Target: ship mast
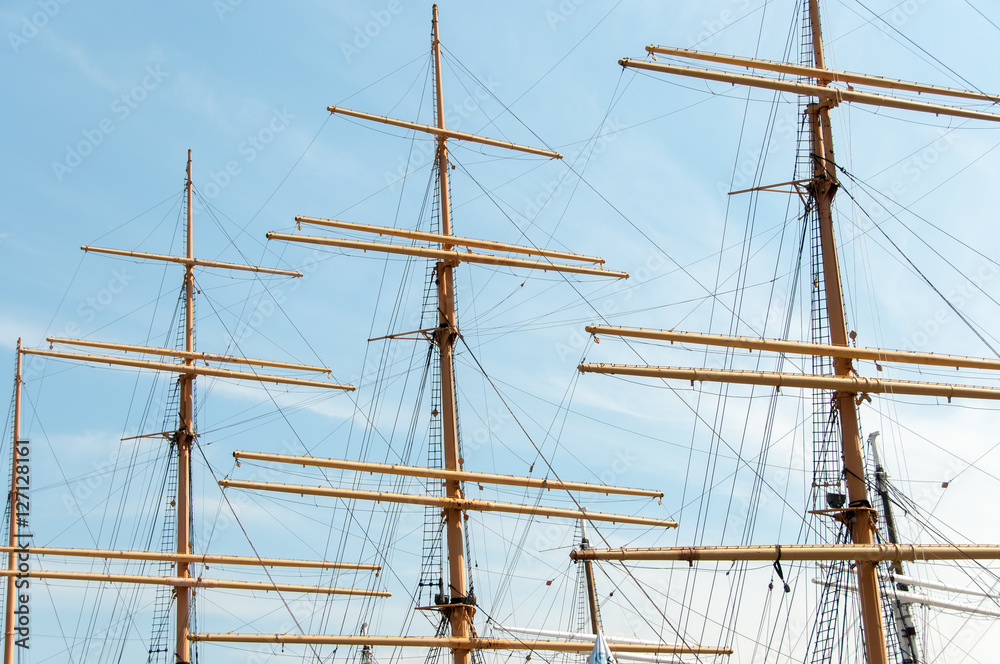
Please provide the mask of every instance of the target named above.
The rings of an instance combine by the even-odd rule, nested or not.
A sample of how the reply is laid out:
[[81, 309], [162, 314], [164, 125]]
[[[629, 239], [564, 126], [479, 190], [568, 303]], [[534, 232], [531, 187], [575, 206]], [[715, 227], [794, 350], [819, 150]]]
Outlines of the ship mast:
[[[183, 374], [179, 377], [180, 398], [179, 427], [175, 435], [178, 468], [177, 479], [176, 523], [177, 527], [176, 550], [178, 554], [188, 554], [192, 552], [190, 544], [191, 525], [190, 520], [190, 498], [189, 494], [191, 450], [195, 436], [194, 415], [194, 374]], [[192, 152], [188, 149], [188, 158], [186, 172], [186, 197], [187, 201], [185, 246], [187, 260], [184, 277], [185, 301], [185, 353], [194, 354], [194, 272], [192, 194]], [[177, 664], [188, 664], [190, 660], [190, 607], [191, 589], [187, 587], [176, 587], [176, 648], [175, 653]], [[189, 563], [178, 561], [176, 575], [180, 578], [190, 578]], [[189, 367], [195, 363], [192, 356], [183, 360]]]
[[[599, 613], [593, 569], [593, 561], [588, 559], [583, 561], [584, 569], [584, 576], [586, 588], [590, 621], [592, 633], [598, 634], [600, 630], [600, 626]], [[586, 550], [590, 548], [589, 540], [587, 534], [586, 521], [581, 521], [581, 534], [580, 550]]]
[[[879, 550], [869, 556], [865, 549], [876, 549], [877, 513], [869, 502], [858, 422], [858, 395], [886, 392], [992, 399], [1000, 399], [1000, 389], [862, 378], [855, 372], [854, 359], [890, 356], [896, 361], [931, 365], [941, 359], [914, 354], [850, 347], [831, 206], [839, 186], [829, 111], [843, 101], [989, 121], [1000, 121], [996, 114], [854, 90], [851, 84], [984, 101], [997, 102], [994, 96], [830, 70], [826, 67], [818, 0], [806, 0], [811, 28], [813, 67], [649, 45], [646, 52], [725, 64], [789, 76], [812, 77], [813, 83], [800, 83], [778, 78], [623, 59], [621, 66], [811, 96], [817, 99], [806, 106], [806, 119], [810, 140], [812, 168], [810, 180], [759, 187], [749, 191], [778, 191], [785, 187], [811, 198], [818, 218], [825, 292], [831, 344], [793, 344], [736, 337], [590, 326], [587, 331], [625, 337], [635, 337], [826, 356], [833, 358], [834, 376], [601, 364], [580, 364], [580, 371], [613, 374], [788, 387], [806, 387], [833, 390], [842, 440], [843, 470], [847, 483], [848, 506], [829, 514], [847, 525], [853, 544], [831, 548], [816, 547], [809, 555], [856, 556], [839, 558], [855, 561], [865, 650], [869, 664], [888, 664], [877, 574], [877, 563], [890, 558], [890, 552]], [[685, 549], [629, 550], [608, 551], [582, 550], [572, 553], [577, 560], [656, 559], [660, 560], [701, 559], [749, 560], [754, 547], [697, 547]], [[998, 547], [987, 547], [972, 555], [987, 558], [997, 555]], [[773, 555], [788, 559], [789, 547], [777, 547]], [[948, 364], [963, 365], [966, 359], [949, 357]], [[979, 366], [995, 368], [995, 363], [975, 359]]]
[[[455, 391], [453, 354], [458, 335], [458, 327], [455, 309], [454, 262], [442, 260], [435, 264], [438, 302], [439, 324], [432, 336], [439, 351], [439, 368], [441, 380], [441, 407], [444, 469], [450, 471], [461, 470]], [[465, 539], [462, 509], [446, 506], [444, 513], [449, 579], [450, 604], [442, 610], [450, 625], [452, 638], [466, 639], [470, 636], [472, 623], [475, 612], [474, 597], [469, 597], [464, 550]], [[447, 134], [441, 133], [436, 136], [440, 207], [440, 233], [444, 236], [452, 236], [449, 188], [449, 168]], [[432, 48], [435, 80], [434, 93], [438, 128], [445, 131], [445, 120], [438, 15], [436, 3], [432, 11]], [[454, 499], [463, 499], [462, 483], [455, 479], [445, 481], [445, 496]], [[454, 664], [470, 664], [471, 650], [455, 649], [453, 653]], [[442, 243], [442, 250], [451, 251], [452, 244]]]
[[[452, 130], [445, 127], [437, 5], [433, 6], [432, 43], [436, 124], [426, 125], [329, 105], [329, 112], [429, 134], [436, 139], [440, 228], [436, 233], [302, 216], [295, 217], [296, 223], [405, 239], [408, 243], [358, 241], [331, 237], [268, 232], [268, 239], [434, 259], [433, 273], [437, 296], [438, 320], [435, 328], [396, 333], [369, 340], [428, 339], [439, 349], [441, 388], [441, 416], [444, 468], [425, 468], [350, 460], [327, 459], [238, 451], [233, 456], [262, 461], [411, 477], [443, 480], [445, 495], [426, 495], [221, 479], [222, 487], [351, 500], [441, 507], [449, 575], [447, 592], [439, 593], [434, 605], [414, 609], [439, 611], [450, 635], [433, 637], [309, 634], [191, 634], [190, 640], [223, 643], [319, 644], [371, 647], [382, 646], [450, 648], [455, 664], [469, 664], [473, 650], [510, 650], [564, 652], [591, 652], [594, 640], [561, 641], [478, 637], [473, 622], [477, 606], [467, 578], [464, 523], [469, 512], [501, 513], [670, 528], [678, 526], [674, 520], [591, 511], [578, 504], [573, 508], [557, 508], [534, 504], [503, 503], [466, 497], [464, 483], [512, 486], [549, 490], [657, 497], [663, 492], [565, 481], [557, 477], [524, 477], [465, 471], [459, 443], [454, 368], [455, 345], [460, 338], [455, 303], [454, 268], [462, 263], [470, 263], [621, 279], [629, 274], [603, 269], [603, 258], [453, 235], [449, 197], [448, 139], [464, 141], [556, 159], [562, 156], [555, 152]], [[615, 642], [614, 651], [661, 654], [729, 655], [728, 648], [654, 642], [634, 643]], [[431, 243], [430, 247], [420, 246], [411, 241]], [[516, 258], [511, 253], [534, 258]]]
[[[190, 565], [214, 562], [237, 565], [276, 566], [321, 569], [356, 569], [377, 572], [380, 568], [374, 565], [232, 556], [206, 556], [193, 553], [191, 538], [191, 451], [197, 435], [195, 430], [194, 387], [197, 375], [327, 389], [350, 391], [355, 387], [331, 382], [203, 366], [209, 362], [242, 364], [331, 374], [328, 368], [226, 355], [195, 352], [194, 345], [194, 267], [207, 267], [300, 278], [301, 272], [196, 259], [194, 255], [192, 153], [188, 150], [185, 187], [186, 205], [185, 256], [171, 256], [84, 246], [84, 251], [180, 264], [184, 265], [184, 349], [180, 350], [77, 339], [47, 338], [48, 343], [99, 348], [127, 353], [131, 352], [168, 358], [180, 358], [180, 362], [160, 362], [110, 355], [91, 355], [49, 350], [22, 349], [19, 340], [16, 379], [10, 539], [7, 547], [0, 547], [8, 556], [8, 564], [2, 575], [7, 576], [5, 664], [11, 664], [13, 659], [13, 633], [14, 581], [18, 572], [16, 556], [23, 554], [141, 560], [161, 560], [175, 562], [176, 576], [165, 577], [31, 570], [22, 576], [41, 579], [67, 579], [132, 584], [152, 584], [173, 586], [176, 603], [176, 628], [174, 653], [176, 664], [189, 664], [191, 657], [191, 601], [194, 587], [384, 597], [388, 592], [335, 587], [219, 580], [192, 576]], [[146, 369], [178, 375], [179, 394], [178, 429], [170, 435], [177, 449], [176, 524], [176, 552], [169, 554], [140, 551], [117, 551], [49, 548], [45, 547], [18, 548], [16, 512], [20, 426], [21, 358], [25, 354], [69, 360]]]
[[[806, 185], [818, 213], [825, 290], [831, 345], [845, 347], [849, 345], [841, 280], [833, 226], [832, 205], [838, 186], [830, 114], [831, 100], [822, 99], [808, 105], [806, 110], [812, 148], [812, 181]], [[838, 389], [834, 394], [840, 422], [844, 468], [849, 501], [844, 516], [853, 543], [863, 545], [873, 544], [877, 520], [868, 498], [857, 414], [856, 393]], [[856, 566], [865, 648], [869, 664], [888, 664], [876, 569], [878, 562], [858, 561]], [[818, 0], [809, 0], [809, 6], [815, 69], [826, 70]], [[850, 358], [833, 358], [834, 375], [849, 377], [854, 372]], [[833, 80], [821, 78], [816, 81], [817, 85], [826, 86]]]
[[[879, 496], [883, 511], [882, 516], [886, 527], [888, 542], [895, 544], [899, 542], [889, 491], [888, 476], [882, 464], [879, 452], [878, 439], [880, 434], [876, 431], [870, 434], [867, 442], [871, 448], [876, 484], [875, 490]], [[899, 644], [904, 664], [919, 664], [920, 657], [915, 628], [909, 603], [897, 597], [891, 599]], [[901, 576], [905, 573], [901, 561], [896, 561], [889, 566], [894, 575]], [[901, 582], [896, 582], [897, 591], [909, 592], [909, 586]]]
[[[11, 488], [9, 494], [9, 530], [8, 545], [10, 549], [8, 553], [8, 569], [12, 571], [17, 569], [18, 526], [17, 515], [19, 465], [20, 457], [21, 429], [22, 362], [21, 338], [17, 342], [13, 426]], [[14, 664], [15, 630], [16, 577], [8, 576], [6, 588], [4, 658], [4, 664]]]

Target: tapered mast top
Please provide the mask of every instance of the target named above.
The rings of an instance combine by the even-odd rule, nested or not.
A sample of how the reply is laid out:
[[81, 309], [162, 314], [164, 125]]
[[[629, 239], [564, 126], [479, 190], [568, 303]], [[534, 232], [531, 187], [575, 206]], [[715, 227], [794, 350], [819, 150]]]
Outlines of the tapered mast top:
[[192, 166], [192, 150], [189, 148], [186, 171], [187, 211], [186, 245], [186, 256], [188, 260], [193, 260], [193, 229], [192, 225], [193, 215], [193, 206], [192, 197], [193, 189]]
[[[355, 241], [294, 235], [272, 232], [268, 234], [268, 239], [273, 239], [417, 256], [439, 259], [450, 267], [463, 262], [473, 262], [522, 268], [622, 278], [628, 278], [627, 273], [606, 271], [600, 268], [569, 266], [549, 260], [549, 258], [602, 263], [602, 259], [590, 257], [576, 256], [541, 249], [459, 238], [459, 242], [453, 243], [449, 240], [453, 235], [449, 195], [449, 173], [451, 169], [447, 141], [452, 139], [556, 159], [563, 158], [560, 153], [551, 150], [512, 143], [446, 128], [441, 59], [441, 46], [437, 4], [432, 7], [432, 42], [435, 124], [422, 124], [335, 106], [327, 106], [329, 112], [420, 132], [433, 136], [436, 143], [435, 160], [439, 177], [438, 188], [440, 199], [439, 217], [440, 229], [435, 233], [414, 233], [383, 227], [298, 217], [296, 221], [380, 234], [401, 236], [440, 243], [440, 249]], [[547, 260], [529, 261], [494, 255], [455, 251], [456, 244], [480, 247], [506, 253], [526, 253], [542, 256]]]
[[49, 338], [50, 343], [90, 346], [127, 353], [138, 353], [181, 358], [181, 363], [153, 362], [125, 357], [69, 353], [24, 348], [21, 353], [68, 360], [155, 370], [191, 377], [202, 375], [269, 383], [346, 390], [354, 390], [353, 386], [329, 382], [259, 374], [255, 372], [241, 372], [196, 365], [196, 361], [250, 364], [296, 370], [330, 372], [327, 368], [215, 354], [198, 353], [194, 352], [194, 295], [194, 267], [202, 267], [295, 277], [302, 277], [302, 272], [199, 259], [194, 258], [192, 149], [187, 151], [185, 186], [186, 210], [184, 235], [185, 243], [183, 255], [165, 255], [84, 245], [80, 248], [85, 251], [129, 258], [180, 264], [184, 266], [184, 317], [185, 337], [184, 350], [69, 339]]
[[432, 49], [435, 53], [439, 53], [438, 19], [438, 7], [436, 3], [432, 7]]

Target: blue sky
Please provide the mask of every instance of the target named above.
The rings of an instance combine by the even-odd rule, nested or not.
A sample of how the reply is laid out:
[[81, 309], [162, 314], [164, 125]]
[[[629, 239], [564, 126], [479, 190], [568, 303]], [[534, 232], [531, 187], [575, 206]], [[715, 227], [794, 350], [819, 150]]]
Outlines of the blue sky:
[[[355, 401], [206, 384], [201, 395], [224, 403], [200, 411], [213, 468], [230, 473], [232, 448], [281, 447], [323, 455], [386, 456], [402, 434], [392, 407], [368, 410], [378, 357], [389, 345], [364, 340], [418, 327], [425, 266], [265, 242], [264, 232], [293, 229], [295, 214], [412, 227], [425, 217], [428, 144], [405, 133], [328, 115], [329, 104], [430, 123], [426, 76], [431, 4], [404, 0], [266, 5], [245, 0], [207, 0], [161, 5], [15, 0], [1, 10], [5, 90], [0, 265], [8, 287], [0, 317], [0, 361], [12, 366], [15, 340], [42, 348], [46, 334], [163, 344], [180, 271], [83, 254], [81, 244], [177, 253], [178, 198], [189, 148], [200, 195], [196, 253], [207, 258], [303, 269], [302, 282], [205, 275], [198, 348], [229, 350], [233, 334], [243, 354], [324, 363], [339, 381], [361, 383]], [[566, 163], [456, 146], [453, 191], [456, 233], [601, 255], [633, 278], [623, 284], [589, 278], [572, 281], [464, 266], [459, 272], [466, 352], [459, 370], [473, 383], [462, 395], [470, 465], [481, 470], [524, 474], [536, 455], [471, 359], [481, 360], [537, 443], [571, 478], [667, 489], [665, 504], [622, 507], [681, 520], [677, 536], [647, 536], [646, 543], [739, 541], [739, 527], [711, 525], [731, 502], [701, 503], [705, 483], [719, 482], [739, 501], [751, 488], [733, 457], [742, 439], [756, 458], [763, 418], [742, 392], [712, 437], [691, 411], [714, 402], [713, 393], [575, 373], [579, 360], [711, 365], [719, 356], [640, 345], [641, 359], [619, 341], [591, 344], [582, 326], [595, 322], [777, 337], [791, 307], [791, 338], [807, 338], [801, 290], [793, 284], [798, 201], [785, 195], [727, 197], [727, 191], [792, 179], [797, 108], [790, 97], [621, 71], [618, 57], [643, 58], [650, 42], [780, 60], [799, 51], [792, 2], [729, 1], [686, 3], [545, 0], [534, 2], [440, 3], [449, 126], [561, 151]], [[838, 227], [851, 323], [862, 345], [987, 356], [992, 352], [925, 283], [921, 273], [965, 315], [993, 348], [998, 313], [996, 208], [989, 197], [1000, 130], [984, 124], [843, 106], [834, 111], [837, 157], [850, 176], [839, 199]], [[844, 2], [823, 9], [830, 67], [955, 87], [996, 91], [998, 61], [982, 55], [996, 42], [1000, 12], [986, 2]], [[75, 516], [87, 478], [102, 477], [116, 438], [143, 430], [133, 394], [164, 389], [114, 372], [36, 363], [29, 435], [84, 469], [76, 473], [38, 456], [52, 518], [45, 544], [95, 523]], [[901, 399], [863, 407], [865, 433], [882, 429], [887, 460], [922, 501], [973, 541], [1000, 541], [1000, 533], [962, 508], [996, 486], [995, 419], [991, 410], [951, 406], [929, 414], [924, 402]], [[795, 537], [799, 522], [776, 534], [782, 511], [803, 505], [808, 482], [801, 423], [809, 399], [792, 396], [781, 407], [766, 479], [773, 487], [759, 541]], [[573, 574], [564, 556], [570, 530], [532, 532], [533, 576]], [[400, 404], [413, 346], [396, 346], [386, 388]], [[247, 519], [267, 533], [268, 515], [289, 505], [251, 502]], [[199, 484], [205, 512], [223, 509], [208, 472]], [[551, 595], [532, 619], [562, 629]], [[625, 627], [632, 608], [609, 598], [608, 620]], [[938, 381], [955, 373], [897, 371], [893, 377]], [[363, 437], [355, 404], [377, 423], [379, 436]], [[275, 401], [297, 415], [293, 425], [265, 412]], [[480, 549], [512, 534], [491, 523]], [[618, 545], [644, 534], [627, 529], [607, 534]], [[231, 530], [221, 541], [202, 531], [203, 540], [245, 547]], [[506, 596], [497, 615], [515, 615], [516, 601]], [[97, 481], [92, 493], [115, 493], [115, 483]], [[728, 308], [739, 308], [741, 323], [730, 328]], [[487, 597], [503, 583], [484, 577]], [[397, 615], [385, 609], [383, 632]]]

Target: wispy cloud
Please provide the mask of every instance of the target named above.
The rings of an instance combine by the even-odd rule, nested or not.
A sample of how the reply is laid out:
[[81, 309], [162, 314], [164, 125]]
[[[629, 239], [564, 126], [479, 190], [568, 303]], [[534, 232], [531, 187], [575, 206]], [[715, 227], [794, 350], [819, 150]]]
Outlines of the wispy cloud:
[[89, 53], [81, 46], [63, 39], [56, 35], [54, 30], [49, 30], [44, 33], [44, 45], [52, 52], [62, 57], [74, 68], [83, 74], [88, 81], [95, 86], [104, 89], [113, 94], [118, 93], [121, 86], [114, 78], [109, 75], [95, 63]]

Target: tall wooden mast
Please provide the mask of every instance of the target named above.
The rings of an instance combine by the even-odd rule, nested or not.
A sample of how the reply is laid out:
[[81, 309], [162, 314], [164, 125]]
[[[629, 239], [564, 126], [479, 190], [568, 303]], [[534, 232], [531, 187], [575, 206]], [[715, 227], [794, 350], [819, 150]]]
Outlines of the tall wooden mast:
[[[464, 495], [464, 482], [531, 488], [653, 497], [661, 497], [661, 492], [593, 484], [465, 471], [460, 452], [457, 422], [454, 353], [459, 334], [455, 302], [454, 268], [462, 262], [621, 279], [629, 274], [603, 269], [603, 258], [452, 235], [449, 191], [448, 139], [457, 140], [551, 158], [562, 158], [557, 152], [450, 130], [445, 127], [438, 11], [435, 4], [432, 19], [432, 45], [436, 124], [426, 125], [329, 105], [329, 112], [429, 134], [436, 139], [440, 225], [437, 233], [301, 216], [296, 217], [297, 223], [405, 239], [407, 243], [373, 242], [272, 232], [266, 234], [269, 239], [434, 259], [438, 320], [435, 328], [388, 335], [379, 339], [426, 338], [439, 349], [441, 392], [440, 411], [431, 416], [441, 417], [444, 468], [424, 468], [349, 460], [305, 458], [254, 452], [235, 452], [235, 457], [363, 472], [443, 480], [445, 496], [243, 481], [223, 479], [218, 484], [230, 488], [334, 498], [441, 507], [448, 564], [448, 588], [433, 605], [416, 609], [440, 611], [451, 636], [386, 636], [206, 633], [190, 635], [190, 640], [223, 643], [282, 643], [439, 648], [450, 648], [455, 664], [468, 664], [473, 650], [490, 649], [565, 652], [587, 652], [593, 649], [593, 641], [567, 641], [479, 638], [473, 624], [477, 606], [467, 578], [464, 524], [468, 512], [489, 512], [641, 525], [656, 528], [678, 526], [670, 519], [592, 512], [580, 506], [570, 509], [472, 499]], [[613, 644], [614, 649], [625, 652], [728, 655], [730, 649], [661, 643]], [[431, 243], [431, 247], [418, 246], [412, 241]], [[529, 259], [514, 257], [510, 254], [533, 256]]]
[[345, 568], [378, 571], [379, 566], [233, 556], [206, 556], [193, 553], [191, 538], [191, 452], [196, 436], [194, 417], [194, 384], [198, 375], [284, 385], [350, 391], [355, 387], [326, 381], [217, 368], [206, 364], [240, 364], [330, 374], [329, 368], [227, 355], [195, 352], [194, 267], [207, 267], [301, 278], [302, 272], [196, 259], [194, 255], [192, 153], [188, 150], [185, 187], [186, 207], [185, 250], [183, 257], [83, 246], [84, 251], [184, 265], [184, 350], [75, 339], [47, 338], [48, 343], [81, 346], [167, 358], [179, 358], [180, 362], [161, 362], [111, 355], [78, 354], [52, 350], [22, 349], [19, 340], [15, 408], [11, 536], [5, 551], [9, 554], [8, 568], [0, 574], [10, 578], [7, 595], [7, 638], [4, 664], [12, 663], [13, 578], [17, 573], [15, 554], [17, 530], [15, 499], [19, 448], [16, 442], [20, 436], [20, 413], [21, 355], [26, 354], [68, 360], [145, 369], [176, 374], [179, 385], [178, 429], [171, 436], [177, 450], [176, 523], [176, 552], [168, 554], [139, 551], [111, 551], [34, 547], [19, 552], [42, 555], [141, 560], [170, 560], [176, 564], [176, 576], [165, 577], [67, 572], [31, 571], [24, 576], [41, 579], [66, 579], [131, 584], [155, 584], [173, 586], [176, 608], [175, 660], [177, 664], [190, 664], [192, 588], [209, 588], [386, 597], [389, 593], [382, 591], [307, 585], [232, 581], [192, 576], [190, 565], [217, 562], [225, 564], [332, 569]]
[[[19, 337], [17, 344], [12, 445], [12, 459], [11, 486], [9, 494], [9, 532], [8, 545], [11, 549], [8, 554], [8, 570], [13, 571], [17, 569], [18, 524], [17, 519], [18, 476], [20, 449], [22, 370], [21, 340]], [[8, 576], [6, 587], [4, 657], [3, 664], [14, 664], [15, 630], [16, 576]]]
[[[439, 319], [433, 338], [439, 350], [439, 368], [441, 380], [441, 408], [444, 468], [450, 471], [461, 471], [454, 375], [454, 347], [459, 334], [455, 309], [454, 262], [442, 259], [435, 265]], [[444, 511], [449, 580], [450, 605], [442, 610], [450, 623], [452, 637], [466, 639], [471, 635], [471, 625], [475, 613], [474, 598], [470, 598], [466, 573], [464, 522], [462, 510], [456, 507], [448, 507]], [[452, 236], [449, 188], [449, 168], [447, 136], [439, 133], [436, 138], [440, 205], [440, 235]], [[432, 12], [432, 46], [435, 80], [434, 91], [438, 129], [445, 130], [445, 122], [438, 15], [438, 7], [434, 4]], [[454, 478], [445, 481], [445, 496], [454, 499], [463, 498], [462, 483]], [[453, 654], [454, 664], [469, 664], [472, 656], [470, 650], [454, 649]], [[442, 250], [452, 250], [452, 244], [442, 244]]]
[[[854, 90], [851, 84], [994, 102], [994, 96], [830, 70], [826, 67], [818, 0], [807, 0], [814, 62], [812, 67], [657, 46], [646, 46], [648, 53], [705, 61], [814, 79], [808, 84], [779, 78], [624, 59], [618, 62], [627, 67], [812, 96], [817, 100], [805, 107], [812, 163], [811, 178], [805, 182], [788, 183], [808, 194], [818, 218], [825, 294], [831, 345], [797, 344], [798, 348], [787, 348], [788, 342], [768, 342], [731, 337], [604, 327], [587, 329], [593, 333], [683, 341], [700, 344], [788, 351], [833, 357], [834, 376], [657, 367], [640, 367], [604, 364], [581, 364], [580, 371], [761, 385], [833, 388], [842, 438], [843, 465], [849, 504], [835, 516], [848, 526], [854, 548], [874, 545], [878, 515], [869, 502], [858, 422], [857, 403], [858, 393], [888, 391], [875, 380], [862, 378], [854, 370], [853, 359], [870, 358], [850, 347], [831, 207], [839, 185], [834, 154], [830, 109], [843, 101], [989, 121], [1000, 121], [996, 114]], [[848, 558], [856, 562], [864, 642], [868, 664], [887, 664], [885, 636], [876, 568], [879, 562], [887, 559], [887, 552], [872, 556]], [[912, 394], [952, 394], [954, 390], [963, 390], [963, 397], [997, 399], [1000, 391], [978, 387], [915, 383], [898, 386]], [[706, 560], [717, 551], [739, 560], [749, 560], [750, 553], [737, 547], [699, 547], [688, 549], [696, 559]], [[864, 352], [891, 356], [893, 361], [933, 364], [938, 359], [867, 348]], [[617, 559], [607, 553], [581, 549], [573, 554], [578, 559]], [[663, 561], [682, 549], [660, 549], [651, 555], [664, 555]], [[996, 554], [994, 549], [973, 555], [988, 557]], [[788, 547], [778, 547], [778, 556], [787, 555]], [[761, 191], [774, 191], [781, 186], [758, 187]], [[820, 555], [830, 555], [836, 548]], [[620, 551], [631, 558], [631, 552]]]
[[[587, 595], [590, 622], [592, 633], [597, 634], [600, 630], [600, 624], [595, 582], [593, 570], [593, 562], [588, 559], [583, 561], [584, 569], [584, 577]], [[581, 521], [581, 538], [580, 549], [585, 550], [589, 549], [589, 540], [587, 536], [586, 521]]]
[[[179, 427], [175, 435], [178, 465], [176, 498], [176, 550], [179, 555], [192, 553], [190, 542], [190, 498], [189, 494], [190, 478], [191, 450], [195, 436], [194, 415], [194, 386], [195, 374], [184, 374], [179, 377], [180, 395]], [[193, 191], [191, 150], [188, 150], [186, 189], [187, 206], [185, 243], [187, 260], [184, 277], [185, 301], [185, 352], [194, 354], [194, 270], [192, 197]], [[175, 656], [178, 664], [188, 664], [190, 660], [190, 644], [188, 637], [190, 630], [190, 608], [191, 588], [184, 586], [176, 587], [176, 645]], [[177, 561], [177, 578], [190, 578], [189, 563]], [[194, 364], [194, 358], [189, 356], [183, 362], [189, 366]]]
[[[889, 491], [888, 475], [881, 463], [878, 441], [880, 433], [876, 431], [869, 435], [868, 440], [875, 472], [875, 492], [879, 497], [882, 509], [882, 515], [889, 543], [895, 544], [899, 542]], [[917, 633], [913, 621], [910, 603], [892, 597], [893, 609], [892, 613], [896, 626], [896, 634], [904, 664], [920, 664], [921, 656], [917, 643]], [[896, 577], [904, 576], [904, 569], [901, 561], [896, 561], [889, 566]], [[895, 590], [907, 593], [910, 589], [905, 583], [896, 582]]]
[[[807, 187], [818, 214], [826, 299], [831, 345], [845, 347], [849, 345], [844, 302], [833, 224], [832, 205], [838, 186], [830, 113], [832, 102], [826, 98], [806, 106], [807, 118], [811, 135], [812, 180]], [[857, 413], [856, 393], [838, 389], [834, 394], [841, 432], [844, 469], [848, 495], [848, 507], [844, 515], [853, 543], [863, 545], [873, 544], [877, 519], [868, 497]], [[857, 561], [856, 570], [865, 648], [869, 664], [888, 664], [877, 574], [878, 561]], [[814, 62], [816, 69], [826, 70], [818, 0], [809, 0]], [[838, 376], [850, 376], [853, 372], [851, 360], [844, 358], [833, 358], [834, 373]], [[827, 87], [832, 80], [819, 77], [816, 84]]]

